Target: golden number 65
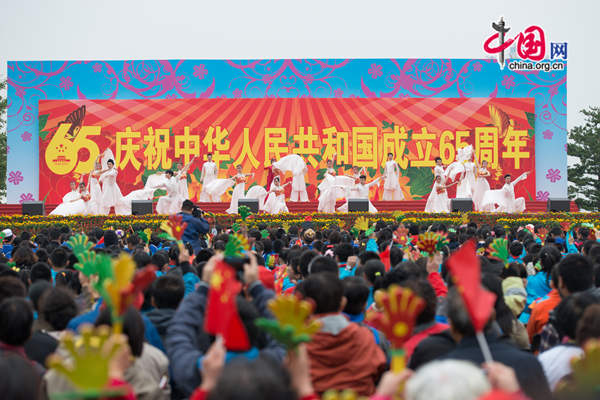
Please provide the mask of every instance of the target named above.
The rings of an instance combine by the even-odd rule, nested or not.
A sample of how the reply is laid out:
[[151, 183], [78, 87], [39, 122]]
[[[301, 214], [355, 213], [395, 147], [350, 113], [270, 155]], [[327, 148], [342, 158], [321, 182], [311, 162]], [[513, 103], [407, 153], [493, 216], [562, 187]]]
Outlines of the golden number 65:
[[[87, 137], [100, 135], [101, 131], [101, 126], [82, 126], [73, 141], [69, 140], [66, 136], [71, 124], [67, 123], [63, 123], [59, 127], [46, 148], [45, 156], [45, 160], [48, 167], [52, 172], [58, 175], [64, 175], [74, 171], [76, 173], [87, 173], [93, 169], [95, 160], [98, 156], [100, 152], [97, 144], [92, 140]], [[79, 152], [83, 149], [87, 149], [89, 154], [86, 160], [79, 162]]]

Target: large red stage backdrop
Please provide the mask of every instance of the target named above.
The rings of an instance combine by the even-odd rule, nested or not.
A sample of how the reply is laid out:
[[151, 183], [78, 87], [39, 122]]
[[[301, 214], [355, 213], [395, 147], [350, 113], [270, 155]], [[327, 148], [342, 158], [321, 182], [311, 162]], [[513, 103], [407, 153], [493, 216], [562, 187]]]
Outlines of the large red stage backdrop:
[[[293, 99], [267, 98], [259, 99], [98, 100], [39, 100], [40, 139], [40, 197], [51, 203], [59, 203], [69, 187], [69, 180], [86, 180], [95, 160], [107, 147], [113, 151], [119, 172], [118, 182], [124, 195], [143, 186], [146, 177], [154, 171], [171, 169], [178, 160], [186, 163], [195, 156], [199, 156], [190, 169], [189, 185], [191, 198], [196, 200], [201, 190], [199, 182], [201, 165], [209, 151], [220, 167], [219, 178], [234, 175], [234, 165], [242, 164], [244, 172], [255, 172], [253, 184], [264, 185], [270, 158], [295, 153], [304, 157], [308, 164], [307, 187], [311, 199], [315, 198], [316, 186], [324, 173], [326, 160], [337, 154], [339, 172], [348, 171], [352, 165], [366, 168], [371, 178], [382, 173], [387, 152], [393, 152], [402, 170], [401, 182], [406, 199], [421, 199], [429, 194], [433, 180], [434, 157], [440, 156], [446, 165], [455, 160], [457, 149], [471, 143], [479, 160], [487, 160], [492, 174], [490, 184], [492, 188], [501, 186], [503, 174], [517, 175], [535, 168], [534, 135], [534, 99], [448, 98], [353, 98], [327, 99], [305, 98]], [[531, 200], [535, 192], [535, 173], [516, 188], [517, 194]]]

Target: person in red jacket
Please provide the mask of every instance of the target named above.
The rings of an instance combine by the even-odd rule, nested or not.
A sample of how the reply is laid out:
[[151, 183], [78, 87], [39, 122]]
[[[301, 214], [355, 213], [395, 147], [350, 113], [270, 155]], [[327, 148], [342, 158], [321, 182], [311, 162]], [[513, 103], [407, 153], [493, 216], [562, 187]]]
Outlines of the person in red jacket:
[[297, 290], [303, 297], [312, 299], [315, 303], [314, 316], [319, 319], [322, 325], [320, 331], [315, 334], [311, 342], [307, 343], [307, 348], [310, 361], [310, 373], [315, 392], [320, 395], [328, 389], [354, 389], [359, 395], [366, 396], [372, 395], [375, 391], [376, 383], [386, 367], [386, 358], [383, 352], [376, 343], [370, 330], [355, 323], [350, 322], [341, 312], [344, 308], [346, 300], [343, 296], [343, 286], [337, 275], [329, 272], [322, 272], [311, 275], [297, 286]]

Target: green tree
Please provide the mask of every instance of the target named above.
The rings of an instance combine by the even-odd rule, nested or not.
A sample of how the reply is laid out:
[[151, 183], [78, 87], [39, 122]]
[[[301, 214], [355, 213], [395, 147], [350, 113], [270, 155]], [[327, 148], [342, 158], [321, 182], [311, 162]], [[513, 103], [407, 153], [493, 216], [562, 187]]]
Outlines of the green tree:
[[5, 199], [6, 195], [6, 181], [7, 159], [7, 147], [6, 124], [6, 119], [7, 99], [4, 95], [7, 84], [6, 78], [0, 81], [0, 199]]
[[600, 210], [600, 107], [590, 107], [581, 111], [585, 117], [585, 124], [572, 129], [569, 133], [569, 142], [567, 148], [568, 155], [578, 159], [576, 163], [568, 169], [568, 181], [573, 185], [569, 185], [569, 194], [581, 209], [591, 211], [596, 211]]

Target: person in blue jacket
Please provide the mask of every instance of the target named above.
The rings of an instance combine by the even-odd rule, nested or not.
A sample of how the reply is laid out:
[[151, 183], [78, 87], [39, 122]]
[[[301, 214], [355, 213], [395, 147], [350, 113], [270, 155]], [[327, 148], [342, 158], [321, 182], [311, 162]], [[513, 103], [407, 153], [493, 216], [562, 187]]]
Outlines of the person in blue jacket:
[[205, 234], [209, 232], [210, 227], [208, 221], [201, 216], [201, 212], [199, 208], [195, 206], [193, 202], [189, 200], [184, 200], [181, 211], [178, 215], [182, 216], [182, 222], [187, 223], [187, 225], [182, 237], [182, 241], [185, 243], [190, 243], [194, 249], [194, 253], [198, 253], [206, 244], [202, 237]]
[[540, 270], [534, 275], [528, 277], [526, 289], [527, 293], [526, 306], [524, 310], [519, 317], [519, 320], [524, 324], [528, 323], [531, 311], [530, 306], [536, 299], [545, 297], [550, 291], [550, 281], [552, 268], [561, 260], [561, 255], [558, 249], [551, 245], [549, 245], [542, 248], [539, 255]]
[[[215, 265], [222, 255], [216, 255], [209, 260], [203, 268], [202, 279], [196, 290], [184, 299], [179, 306], [168, 327], [166, 338], [166, 345], [174, 380], [183, 393], [188, 397], [201, 383], [201, 369], [203, 357], [215, 339], [203, 330], [204, 317], [209, 290], [209, 283]], [[251, 299], [251, 305], [239, 296], [237, 303], [241, 318], [245, 325], [252, 347], [249, 351], [241, 353], [228, 352], [226, 362], [239, 356], [251, 359], [255, 358], [259, 355], [270, 357], [278, 361], [283, 360], [286, 349], [269, 337], [257, 341], [257, 333], [253, 318], [249, 317], [252, 313], [244, 313], [243, 309], [251, 308], [253, 313], [257, 313], [262, 317], [273, 318], [267, 307], [267, 302], [275, 296], [274, 292], [265, 288], [258, 278], [258, 267], [255, 257], [250, 254], [251, 263], [244, 265], [243, 281], [246, 285], [246, 292]]]

